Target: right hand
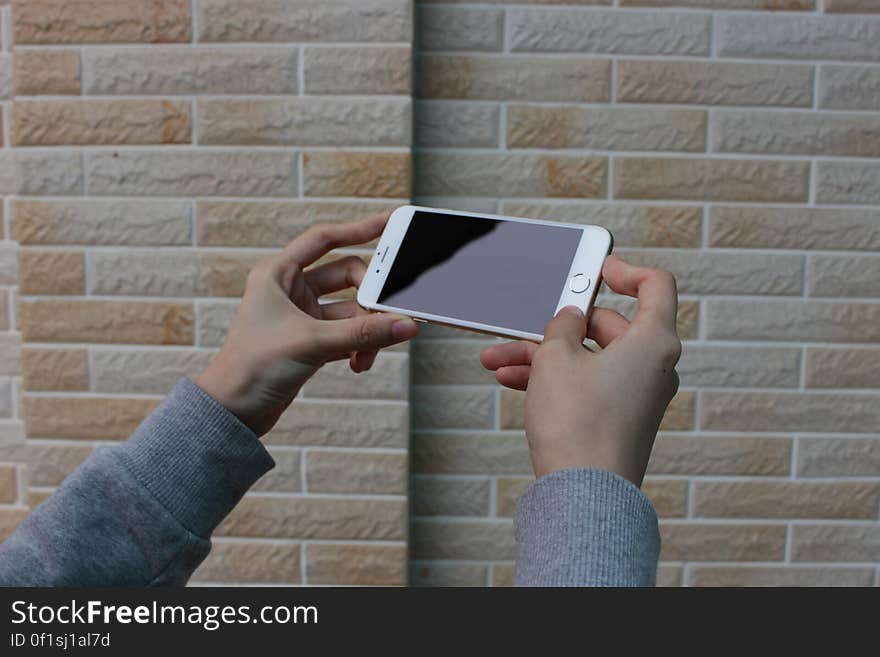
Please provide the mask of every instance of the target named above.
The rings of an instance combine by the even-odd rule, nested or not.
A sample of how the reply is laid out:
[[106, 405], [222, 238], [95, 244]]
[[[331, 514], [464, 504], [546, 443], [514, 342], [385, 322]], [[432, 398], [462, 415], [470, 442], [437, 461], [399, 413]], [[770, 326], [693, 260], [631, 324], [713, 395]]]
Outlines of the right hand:
[[[614, 292], [638, 298], [638, 311], [631, 322], [615, 311], [595, 307], [587, 323], [582, 312], [572, 305], [562, 309], [547, 325], [543, 344], [521, 341], [491, 346], [483, 351], [480, 359], [485, 368], [495, 371], [499, 384], [525, 392], [525, 427], [535, 473], [538, 477], [567, 468], [593, 468], [614, 472], [641, 486], [658, 428], [667, 406], [678, 390], [679, 379], [675, 370], [682, 348], [676, 331], [677, 297], [675, 279], [669, 272], [630, 265], [615, 256], [608, 257], [602, 270], [605, 281]], [[592, 353], [581, 344], [587, 335], [603, 348], [599, 353]]]

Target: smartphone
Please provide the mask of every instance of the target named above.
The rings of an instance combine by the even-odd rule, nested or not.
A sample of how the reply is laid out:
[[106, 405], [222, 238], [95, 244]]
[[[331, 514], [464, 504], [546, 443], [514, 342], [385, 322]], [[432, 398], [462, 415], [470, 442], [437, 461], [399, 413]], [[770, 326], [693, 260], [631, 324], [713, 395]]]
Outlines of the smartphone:
[[499, 336], [542, 341], [545, 325], [563, 306], [576, 305], [587, 315], [601, 283], [602, 266], [613, 245], [612, 235], [602, 227], [404, 205], [393, 212], [381, 237], [357, 296], [360, 306], [369, 309], [404, 314], [417, 320], [463, 328]]

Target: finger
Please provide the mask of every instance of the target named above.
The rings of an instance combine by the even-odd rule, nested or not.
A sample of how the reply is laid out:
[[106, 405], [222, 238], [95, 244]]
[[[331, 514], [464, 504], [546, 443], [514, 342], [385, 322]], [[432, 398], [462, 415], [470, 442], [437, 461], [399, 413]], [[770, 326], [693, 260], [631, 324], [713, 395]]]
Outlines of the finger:
[[356, 373], [361, 373], [370, 370], [374, 362], [378, 352], [374, 350], [370, 351], [359, 351], [351, 353], [350, 362], [350, 368]]
[[361, 245], [374, 239], [381, 235], [389, 217], [388, 213], [369, 217], [355, 222], [318, 224], [311, 227], [293, 241], [283, 250], [279, 260], [285, 267], [292, 264], [305, 268], [334, 249], [349, 246]]
[[486, 370], [497, 370], [502, 367], [517, 365], [529, 365], [533, 354], [538, 348], [538, 344], [523, 340], [518, 341], [493, 345], [483, 350], [480, 357], [481, 363]]
[[525, 391], [527, 388], [530, 375], [531, 367], [527, 365], [513, 366], [503, 367], [497, 370], [496, 375], [496, 379], [498, 383], [508, 388]]
[[346, 300], [335, 302], [321, 304], [321, 318], [327, 320], [338, 320], [351, 318], [356, 316], [370, 314], [370, 311], [364, 310], [355, 300]]
[[628, 320], [622, 315], [614, 310], [598, 307], [594, 307], [589, 319], [587, 333], [587, 337], [595, 341], [600, 347], [604, 348], [626, 331], [630, 324]]
[[677, 312], [677, 290], [674, 276], [665, 270], [634, 266], [625, 262], [616, 256], [610, 256], [606, 259], [603, 269], [604, 280], [612, 290], [618, 293], [638, 298], [638, 310], [633, 322], [657, 321], [674, 330]]
[[409, 340], [418, 333], [418, 325], [410, 318], [399, 315], [384, 313], [373, 313], [332, 321], [319, 321], [320, 326], [314, 335], [320, 354], [326, 358], [330, 358], [338, 354], [345, 354], [355, 351], [366, 351], [380, 349]]
[[306, 283], [311, 289], [316, 297], [354, 287], [359, 287], [367, 270], [367, 265], [361, 257], [351, 255], [321, 265], [308, 270], [304, 274]]
[[575, 306], [566, 306], [558, 312], [556, 316], [546, 325], [544, 336], [544, 344], [554, 341], [562, 341], [571, 346], [580, 348], [586, 336], [587, 324], [586, 319], [582, 311]]

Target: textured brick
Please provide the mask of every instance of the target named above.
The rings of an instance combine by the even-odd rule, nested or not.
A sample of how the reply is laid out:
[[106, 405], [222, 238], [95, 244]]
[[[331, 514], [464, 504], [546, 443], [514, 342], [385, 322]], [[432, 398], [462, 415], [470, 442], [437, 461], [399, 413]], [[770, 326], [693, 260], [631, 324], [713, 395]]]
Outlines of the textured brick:
[[816, 197], [818, 203], [861, 204], [875, 204], [880, 203], [880, 162], [867, 161], [861, 162], [832, 161], [817, 163], [816, 184]]
[[684, 517], [686, 513], [688, 493], [688, 482], [684, 480], [679, 480], [648, 478], [643, 483], [641, 487], [643, 493], [647, 496], [654, 506], [659, 517]]
[[504, 564], [497, 563], [492, 564], [491, 581], [491, 586], [498, 587], [510, 587], [514, 586], [515, 578], [515, 564]]
[[437, 147], [497, 147], [499, 143], [499, 106], [494, 104], [465, 103], [452, 101], [419, 101], [415, 108], [415, 142], [416, 146]]
[[880, 60], [880, 21], [868, 17], [763, 15], [751, 14], [729, 14], [720, 16], [716, 24], [717, 53], [723, 57], [766, 58], [801, 58], [847, 60]]
[[695, 344], [687, 343], [676, 369], [680, 376], [683, 386], [769, 387], [798, 387], [800, 381], [801, 349], [796, 347], [759, 347], [755, 346], [745, 349], [741, 346], [723, 346], [708, 344]]
[[872, 348], [832, 348], [808, 347], [806, 351], [806, 375], [805, 380], [807, 388], [880, 388], [880, 349]]
[[527, 487], [536, 480], [534, 477], [498, 477], [496, 484], [495, 502], [496, 506], [495, 515], [502, 517], [511, 517], [515, 515], [517, 504], [520, 497]]
[[38, 95], [42, 94], [61, 95], [68, 94], [79, 95], [81, 91], [80, 53], [75, 50], [18, 50], [13, 57], [13, 84], [15, 95]]
[[795, 202], [807, 200], [810, 167], [808, 162], [728, 159], [684, 158], [619, 158], [614, 161], [614, 197], [624, 199], [645, 199]]
[[412, 345], [412, 379], [414, 384], [470, 384], [491, 383], [495, 381], [494, 373], [486, 371], [479, 362], [480, 352], [487, 347], [486, 340], [457, 340], [451, 341], [417, 340]]
[[[811, 10], [815, 8], [815, 0], [620, 0], [620, 6], [629, 7], [685, 7], [713, 9], [792, 11]], [[827, 3], [835, 0], [825, 0], [827, 9]]]
[[824, 5], [824, 9], [826, 13], [873, 13], [880, 12], [880, 6], [873, 0], [825, 0]]
[[407, 0], [275, 0], [199, 0], [197, 14], [199, 41], [247, 41], [412, 41], [412, 2]]
[[817, 483], [809, 482], [746, 482], [697, 482], [695, 488], [694, 515], [698, 517], [761, 518], [833, 518], [870, 519], [876, 517], [880, 493], [880, 483], [846, 482]]
[[0, 504], [13, 504], [18, 498], [17, 469], [13, 466], [0, 465]]
[[[5, 291], [0, 291], [0, 332], [9, 330], [9, 294]], [[2, 356], [0, 356], [0, 362], [2, 362]], [[2, 345], [0, 345], [0, 350], [2, 350]]]
[[707, 316], [708, 320], [707, 337], [716, 339], [789, 341], [793, 340], [839, 342], [876, 342], [880, 337], [880, 304], [821, 301], [806, 303], [799, 301], [775, 300], [727, 300], [708, 302]]
[[674, 561], [773, 561], [780, 560], [784, 557], [786, 538], [786, 529], [785, 525], [711, 524], [703, 524], [679, 522], [665, 522], [660, 525], [662, 543], [661, 560]]
[[880, 560], [880, 524], [874, 522], [869, 524], [849, 525], [797, 525], [793, 527], [791, 555], [793, 561], [822, 562], [875, 562]]
[[50, 251], [21, 251], [18, 255], [19, 289], [21, 294], [30, 295], [69, 295], [84, 294], [85, 290], [83, 256], [82, 252]]
[[880, 296], [880, 259], [875, 256], [851, 255], [817, 255], [811, 257], [809, 261], [808, 292], [811, 296], [834, 297], [861, 297]]
[[709, 242], [711, 246], [750, 248], [830, 249], [863, 250], [880, 250], [880, 212], [867, 210], [798, 208], [714, 207], [710, 211], [710, 229]]
[[299, 450], [271, 448], [270, 453], [276, 466], [257, 481], [251, 490], [265, 492], [302, 492], [303, 488], [301, 462], [302, 458]]
[[438, 562], [419, 562], [411, 563], [410, 574], [410, 586], [419, 587], [426, 587], [449, 586], [466, 587], [486, 586], [488, 579], [488, 567], [484, 564]]
[[757, 587], [839, 587], [871, 586], [873, 577], [872, 569], [773, 567], [741, 567], [697, 566], [689, 571], [688, 586], [715, 587], [732, 587], [736, 586]]
[[532, 203], [509, 201], [503, 204], [502, 212], [509, 215], [582, 224], [602, 225], [613, 234], [615, 246], [680, 247], [699, 247], [701, 238], [702, 208], [690, 206], [664, 206], [582, 203]]
[[103, 43], [134, 43], [187, 42], [191, 40], [191, 2], [187, 0], [152, 0], [148, 3], [141, 0], [13, 0], [13, 38], [16, 44]]
[[218, 528], [214, 534], [222, 536], [263, 537], [317, 539], [348, 539], [403, 540], [406, 534], [406, 500], [386, 499], [366, 499], [296, 496], [285, 497], [253, 495], [246, 496]]
[[538, 98], [545, 102], [560, 101], [604, 102], [611, 98], [611, 63], [607, 60], [568, 58], [552, 59], [528, 57], [480, 55], [472, 56], [442, 55], [424, 55], [416, 58], [416, 95], [423, 98], [467, 99], [472, 100], [531, 100]]
[[21, 372], [20, 354], [21, 348], [21, 336], [17, 333], [0, 333], [0, 373], [8, 375], [18, 376]]
[[662, 434], [656, 439], [648, 469], [648, 475], [737, 475], [760, 476], [783, 476], [789, 474], [792, 448], [791, 438], [775, 437], [673, 435]]
[[704, 55], [709, 53], [710, 20], [708, 16], [701, 14], [669, 14], [649, 12], [594, 11], [543, 9], [523, 9], [515, 8], [508, 13], [511, 51], [548, 52], [576, 52], [667, 55]]
[[323, 98], [294, 97], [282, 99], [207, 99], [198, 102], [198, 139], [200, 144], [237, 145], [250, 144], [254, 145], [377, 146], [409, 146], [411, 127], [411, 105], [409, 99], [349, 99], [339, 100]]
[[198, 345], [202, 347], [218, 347], [222, 345], [226, 333], [238, 307], [238, 303], [230, 301], [203, 301], [197, 303], [197, 313], [199, 320]]
[[481, 475], [504, 474], [531, 474], [532, 468], [525, 437], [522, 432], [493, 433], [485, 432], [461, 433], [457, 432], [453, 434], [431, 433], [415, 433], [411, 449], [411, 466], [414, 473], [437, 474], [477, 474]]
[[267, 94], [298, 93], [298, 50], [294, 47], [187, 47], [107, 49], [88, 49], [83, 54], [83, 87], [86, 93], [106, 95], [129, 94]]
[[411, 187], [412, 164], [408, 153], [336, 152], [309, 152], [304, 154], [303, 159], [304, 195], [309, 196], [331, 196], [409, 198]]
[[306, 487], [308, 491], [322, 493], [351, 493], [404, 495], [407, 491], [407, 455], [403, 453], [381, 453], [357, 451], [308, 451], [306, 457]]
[[412, 420], [415, 429], [436, 429], [440, 428], [461, 429], [488, 429], [493, 427], [494, 419], [494, 390], [490, 387], [469, 387], [415, 386], [411, 388]]
[[83, 391], [89, 389], [89, 374], [86, 349], [24, 349], [22, 353], [22, 363], [23, 389], [28, 390]]
[[796, 392], [714, 392], [704, 391], [702, 395], [700, 426], [706, 429], [742, 431], [809, 431], [856, 432], [875, 431], [880, 421], [880, 395], [846, 394], [815, 394]]
[[487, 477], [482, 478], [445, 476], [415, 476], [411, 482], [410, 512], [412, 516], [485, 516], [489, 513], [490, 481]]
[[409, 438], [409, 427], [408, 408], [406, 404], [384, 404], [349, 402], [342, 404], [335, 402], [296, 401], [264, 440], [269, 444], [303, 445], [349, 447], [373, 447], [406, 448]]
[[308, 544], [306, 548], [306, 577], [309, 585], [358, 585], [381, 586], [402, 586], [407, 584], [407, 549], [405, 545], [393, 546], [348, 545], [328, 544]]
[[5, 285], [15, 285], [18, 281], [18, 270], [19, 266], [18, 259], [18, 254], [15, 245], [8, 243], [0, 246], [0, 284]]
[[819, 106], [823, 108], [876, 110], [880, 108], [880, 68], [859, 66], [833, 65], [825, 65], [820, 68], [818, 98]]
[[208, 364], [213, 356], [213, 352], [195, 350], [119, 349], [93, 348], [90, 370], [92, 387], [96, 392], [115, 392], [164, 395], [170, 392], [179, 379], [185, 376], [195, 379]]
[[880, 469], [880, 438], [810, 438], [804, 437], [799, 439], [797, 470], [799, 476], [812, 477], [874, 477]]
[[411, 48], [407, 46], [364, 46], [326, 47], [307, 47], [304, 52], [304, 80], [305, 94], [393, 94], [407, 95], [411, 93]]
[[659, 564], [657, 569], [656, 582], [656, 587], [677, 587], [681, 586], [683, 572], [683, 568], [679, 566], [663, 564]]
[[307, 398], [384, 399], [407, 400], [408, 394], [409, 362], [408, 357], [397, 354], [380, 353], [371, 370], [357, 375], [352, 373], [347, 360], [324, 365], [303, 387], [303, 395]]
[[421, 51], [500, 51], [503, 47], [503, 10], [494, 8], [438, 7], [417, 3], [418, 46]]
[[607, 159], [602, 157], [494, 153], [490, 154], [438, 153], [417, 155], [415, 167], [418, 172], [415, 183], [415, 193], [420, 195], [531, 196], [602, 198], [606, 195]]
[[25, 433], [28, 437], [94, 440], [125, 440], [143, 420], [159, 404], [158, 400], [137, 398], [81, 397], [25, 397], [21, 400], [25, 426]]
[[272, 543], [214, 541], [209, 555], [193, 574], [192, 582], [270, 583], [297, 584], [301, 583], [300, 545]]
[[4, 541], [10, 536], [29, 513], [29, 508], [4, 508], [0, 510], [0, 541]]
[[469, 560], [512, 559], [516, 556], [516, 547], [513, 535], [513, 528], [510, 520], [427, 520], [417, 519], [412, 524], [410, 532], [411, 559], [446, 559]]
[[26, 196], [80, 195], [83, 190], [83, 171], [82, 158], [79, 153], [71, 152], [18, 150], [14, 154], [15, 166], [15, 193]]
[[34, 300], [19, 302], [17, 316], [19, 327], [25, 342], [73, 342], [167, 344], [192, 344], [193, 334], [193, 316], [191, 304], [156, 302], [92, 300]]
[[296, 154], [274, 152], [250, 152], [242, 151], [220, 152], [189, 152], [126, 151], [115, 153], [90, 153], [86, 154], [89, 192], [94, 195], [167, 196], [291, 196], [296, 194], [298, 171]]
[[588, 108], [559, 106], [512, 105], [507, 109], [507, 143], [510, 148], [580, 148], [604, 150], [628, 150], [705, 151], [706, 113], [700, 110], [624, 108]]

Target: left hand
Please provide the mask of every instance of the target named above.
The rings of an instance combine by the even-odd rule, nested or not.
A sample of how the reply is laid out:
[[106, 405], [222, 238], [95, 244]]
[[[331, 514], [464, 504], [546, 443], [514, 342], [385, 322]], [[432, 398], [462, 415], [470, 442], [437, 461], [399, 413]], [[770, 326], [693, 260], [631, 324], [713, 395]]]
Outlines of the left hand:
[[291, 403], [304, 383], [326, 362], [348, 358], [352, 370], [357, 373], [370, 369], [379, 349], [408, 340], [417, 334], [418, 326], [412, 319], [399, 315], [368, 312], [351, 299], [321, 305], [318, 300], [321, 296], [361, 284], [367, 268], [360, 256], [351, 256], [306, 269], [333, 249], [366, 243], [380, 236], [388, 219], [387, 214], [349, 223], [315, 225], [303, 233], [279, 254], [265, 258], [250, 272], [243, 298], [219, 353], [196, 381], [199, 386], [238, 417], [260, 437], [268, 432]]

